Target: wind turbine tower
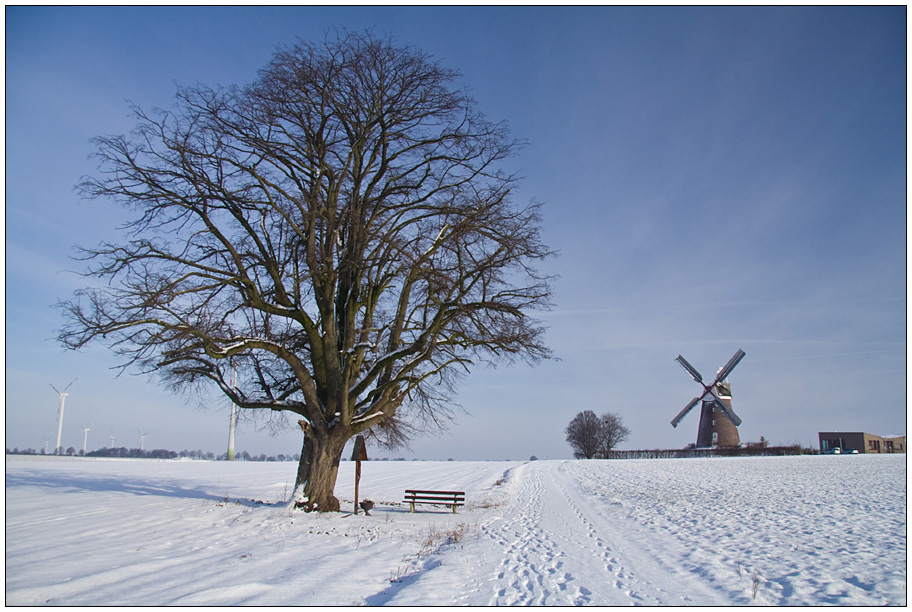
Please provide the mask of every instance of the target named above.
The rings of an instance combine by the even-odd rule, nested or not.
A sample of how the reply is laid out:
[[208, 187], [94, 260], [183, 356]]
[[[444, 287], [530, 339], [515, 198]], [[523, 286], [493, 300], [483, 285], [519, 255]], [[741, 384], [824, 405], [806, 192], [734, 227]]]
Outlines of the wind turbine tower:
[[75, 379], [65, 387], [63, 391], [59, 391], [54, 385], [50, 385], [53, 390], [58, 393], [59, 397], [58, 423], [57, 438], [55, 449], [55, 454], [59, 455], [60, 453], [62, 428], [63, 417], [64, 411], [65, 399], [69, 394], [66, 392], [76, 379]]
[[[144, 450], [144, 439], [148, 432], [144, 433], [140, 433], [141, 441], [141, 450]], [[138, 434], [140, 431], [141, 430], [138, 430]]]
[[87, 436], [88, 431], [90, 431], [90, 429], [84, 426], [82, 428], [84, 432], [84, 437], [83, 456], [87, 455], [86, 454]]
[[[237, 406], [232, 400], [229, 428], [229, 437], [227, 455], [227, 461], [234, 461], [235, 451], [235, 440], [237, 421]], [[232, 388], [237, 389], [237, 367], [232, 364]]]

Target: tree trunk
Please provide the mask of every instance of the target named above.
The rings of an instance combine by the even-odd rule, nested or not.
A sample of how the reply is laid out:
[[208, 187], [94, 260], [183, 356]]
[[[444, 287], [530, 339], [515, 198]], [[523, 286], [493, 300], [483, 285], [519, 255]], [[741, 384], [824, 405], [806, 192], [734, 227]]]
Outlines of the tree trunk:
[[306, 511], [335, 512], [340, 511], [340, 503], [334, 495], [334, 490], [339, 466], [346, 439], [334, 436], [317, 440], [305, 435], [297, 475], [292, 506]]

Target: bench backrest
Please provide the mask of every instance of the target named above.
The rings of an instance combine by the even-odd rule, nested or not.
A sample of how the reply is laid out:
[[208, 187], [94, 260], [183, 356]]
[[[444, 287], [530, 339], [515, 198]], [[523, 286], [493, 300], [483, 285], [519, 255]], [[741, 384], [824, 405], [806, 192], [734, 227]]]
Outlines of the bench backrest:
[[464, 502], [465, 496], [465, 492], [461, 491], [447, 491], [425, 490], [406, 490], [406, 498], [410, 500], [443, 501], [450, 501], [456, 503]]

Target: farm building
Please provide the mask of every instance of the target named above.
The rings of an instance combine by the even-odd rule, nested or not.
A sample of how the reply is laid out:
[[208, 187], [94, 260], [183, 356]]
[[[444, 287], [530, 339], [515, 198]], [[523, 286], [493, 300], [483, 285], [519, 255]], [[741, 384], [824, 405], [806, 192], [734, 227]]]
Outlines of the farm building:
[[860, 453], [905, 453], [906, 435], [896, 435], [882, 436], [861, 432], [819, 432], [820, 451], [824, 453], [833, 452], [849, 452], [856, 451]]

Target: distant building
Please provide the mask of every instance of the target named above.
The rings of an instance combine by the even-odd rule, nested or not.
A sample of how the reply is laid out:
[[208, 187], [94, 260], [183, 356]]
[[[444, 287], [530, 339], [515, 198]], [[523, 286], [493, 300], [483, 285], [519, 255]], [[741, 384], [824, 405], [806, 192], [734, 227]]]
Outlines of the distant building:
[[896, 435], [882, 436], [861, 432], [818, 432], [821, 453], [835, 452], [838, 448], [839, 452], [878, 453], [906, 453], [906, 435]]

